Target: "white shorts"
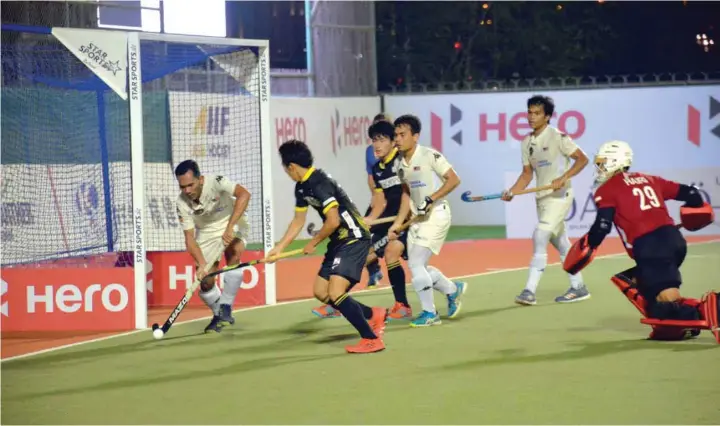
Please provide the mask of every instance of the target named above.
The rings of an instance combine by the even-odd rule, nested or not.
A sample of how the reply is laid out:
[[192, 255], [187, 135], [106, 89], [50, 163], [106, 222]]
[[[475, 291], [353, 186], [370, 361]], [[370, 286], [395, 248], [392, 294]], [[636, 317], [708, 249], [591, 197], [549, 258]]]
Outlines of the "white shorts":
[[537, 201], [538, 229], [549, 231], [555, 236], [562, 234], [565, 230], [565, 220], [572, 206], [573, 199], [572, 192], [564, 198], [552, 198], [548, 197]]
[[444, 204], [433, 209], [429, 217], [426, 221], [411, 225], [408, 234], [408, 253], [412, 246], [416, 245], [428, 248], [436, 255], [439, 254], [446, 238], [451, 225], [451, 212], [448, 204]]
[[[196, 241], [202, 253], [206, 263], [213, 263], [218, 260], [224, 252], [225, 248], [222, 238], [225, 229], [216, 231], [204, 232], [199, 229], [196, 233]], [[249, 224], [244, 219], [240, 219], [234, 227], [235, 237], [241, 240], [246, 246], [247, 242], [246, 238], [249, 234]]]

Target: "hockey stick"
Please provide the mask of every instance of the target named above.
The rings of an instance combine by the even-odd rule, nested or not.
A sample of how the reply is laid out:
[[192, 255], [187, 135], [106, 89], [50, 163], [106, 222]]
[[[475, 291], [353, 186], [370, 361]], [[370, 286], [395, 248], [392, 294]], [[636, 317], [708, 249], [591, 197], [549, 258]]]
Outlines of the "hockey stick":
[[[179, 316], [182, 311], [190, 300], [196, 289], [200, 286], [201, 280], [195, 278], [194, 282], [186, 292], [183, 297], [165, 322], [161, 327], [156, 322], [152, 326], [153, 333], [159, 329], [163, 332], [158, 338], [167, 333]], [[226, 266], [206, 275], [205, 278], [211, 278], [226, 272], [242, 268], [260, 263], [265, 263], [271, 259], [265, 258], [261, 259], [258, 259], [247, 262]], [[272, 259], [277, 260], [297, 255], [302, 253], [303, 249], [298, 249], [282, 253]], [[208, 269], [210, 266], [206, 266]]]
[[[374, 221], [367, 223], [368, 226], [374, 226], [380, 224], [395, 222], [396, 216], [392, 216], [378, 219]], [[315, 223], [310, 223], [306, 229], [308, 234], [314, 237], [319, 233], [319, 229], [315, 229]]]
[[[462, 201], [467, 202], [474, 202], [483, 201], [502, 198], [503, 194], [502, 192], [496, 193], [480, 196], [471, 196], [471, 191], [465, 191], [461, 196]], [[521, 195], [525, 194], [538, 192], [552, 189], [552, 185], [547, 185], [539, 187], [531, 188], [519, 191], [511, 196]]]

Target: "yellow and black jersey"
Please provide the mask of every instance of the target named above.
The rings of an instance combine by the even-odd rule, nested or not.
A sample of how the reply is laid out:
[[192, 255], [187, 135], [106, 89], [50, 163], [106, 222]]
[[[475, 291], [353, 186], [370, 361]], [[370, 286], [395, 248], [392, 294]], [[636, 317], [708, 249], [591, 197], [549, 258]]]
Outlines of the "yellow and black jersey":
[[385, 217], [396, 216], [399, 212], [402, 194], [403, 193], [402, 184], [397, 172], [400, 166], [400, 156], [397, 149], [393, 149], [386, 158], [375, 163], [372, 169], [372, 174], [375, 184], [375, 190], [383, 192], [386, 200], [386, 207], [380, 217]]
[[310, 168], [301, 181], [295, 185], [296, 210], [301, 211], [311, 206], [317, 211], [323, 221], [325, 221], [327, 212], [334, 207], [337, 207], [340, 218], [340, 226], [330, 236], [330, 245], [338, 246], [359, 240], [370, 240], [371, 235], [368, 228], [362, 219], [356, 207], [347, 194], [338, 184], [338, 183], [322, 170]]

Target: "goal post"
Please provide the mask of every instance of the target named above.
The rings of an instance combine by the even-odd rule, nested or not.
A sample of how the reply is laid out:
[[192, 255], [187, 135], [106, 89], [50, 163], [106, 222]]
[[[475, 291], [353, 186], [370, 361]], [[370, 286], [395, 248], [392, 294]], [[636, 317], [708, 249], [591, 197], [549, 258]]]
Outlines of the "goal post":
[[[271, 144], [269, 99], [270, 95], [269, 44], [267, 40], [252, 40], [133, 32], [128, 34], [128, 71], [129, 75], [131, 144], [135, 161], [135, 152], [142, 157], [145, 129], [143, 125], [143, 84], [137, 84], [145, 81], [143, 70], [144, 50], [185, 46], [194, 46], [200, 51], [207, 53], [212, 68], [220, 72], [208, 80], [222, 76], [225, 86], [230, 78], [239, 84], [242, 94], [237, 93], [231, 88], [217, 96], [194, 96], [204, 101], [198, 114], [187, 116], [185, 112], [197, 112], [197, 102], [184, 100], [188, 93], [203, 94], [202, 90], [196, 92], [171, 90], [169, 98], [171, 122], [175, 126], [171, 129], [173, 165], [187, 158], [205, 157], [207, 161], [199, 161], [202, 171], [214, 174], [228, 175], [232, 180], [245, 186], [251, 193], [251, 202], [247, 210], [250, 233], [248, 243], [260, 243], [265, 254], [273, 248], [275, 239], [272, 223], [272, 188], [271, 155], [276, 155]], [[275, 264], [264, 265], [264, 304], [275, 304], [277, 300]], [[133, 203], [135, 211], [135, 238], [143, 238], [144, 212], [137, 209], [144, 207], [142, 189], [133, 184]], [[135, 282], [137, 295], [145, 294], [145, 269], [135, 267]], [[225, 128], [237, 119], [244, 127], [243, 131], [233, 133]], [[191, 123], [194, 135], [205, 134], [197, 140], [185, 141]], [[146, 247], [145, 242], [136, 246], [135, 259], [143, 259], [142, 248]], [[175, 110], [182, 110], [177, 115], [182, 122], [173, 123]], [[148, 315], [138, 311], [137, 322]], [[227, 95], [247, 98], [226, 100]], [[260, 164], [253, 164], [252, 157], [256, 157]], [[188, 55], [181, 50], [173, 55]], [[258, 133], [253, 136], [251, 128], [256, 128]], [[211, 142], [218, 135], [219, 143]], [[224, 157], [213, 161], [211, 156]]]
[[[276, 155], [270, 132], [269, 41], [88, 29], [27, 27], [3, 24], [3, 134], [2, 167], [3, 230], [2, 271], [4, 284], [16, 298], [16, 287], [28, 286], [26, 304], [36, 314], [38, 303], [49, 306], [43, 324], [14, 323], [16, 316], [3, 314], [3, 329], [52, 329], [60, 314], [77, 316], [95, 314], [92, 302], [84, 301], [87, 308], [60, 312], [49, 305], [66, 306], [78, 290], [79, 298], [96, 296], [111, 315], [131, 314], [124, 318], [95, 329], [145, 329], [148, 325], [148, 306], [173, 307], [195, 278], [174, 203], [180, 191], [173, 172], [177, 163], [190, 158], [199, 163], [202, 174], [225, 176], [247, 188], [252, 195], [246, 214], [249, 227], [246, 256], [263, 257], [274, 245], [271, 156]], [[247, 282], [238, 294], [235, 307], [276, 303], [275, 264], [268, 264], [246, 271]], [[91, 271], [109, 266], [97, 260], [110, 258], [115, 262], [107, 280], [92, 277]], [[131, 271], [129, 287], [120, 286], [122, 271]], [[41, 268], [63, 268], [62, 273], [37, 274]]]

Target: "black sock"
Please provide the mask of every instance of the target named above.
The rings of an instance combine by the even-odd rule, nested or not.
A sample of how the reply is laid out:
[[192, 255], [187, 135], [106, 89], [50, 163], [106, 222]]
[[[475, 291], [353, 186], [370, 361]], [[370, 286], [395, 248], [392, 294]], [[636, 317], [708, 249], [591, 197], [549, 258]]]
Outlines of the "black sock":
[[394, 295], [396, 301], [406, 306], [409, 306], [406, 293], [405, 272], [400, 262], [398, 262], [387, 265], [389, 279], [391, 284]]
[[379, 272], [380, 268], [379, 262], [376, 258], [376, 260], [366, 266], [367, 270], [370, 275], [373, 275]]
[[[372, 310], [373, 309], [369, 307], [356, 300], [354, 300], [355, 303], [360, 306], [364, 318], [367, 320], [371, 319], [373, 314]], [[340, 309], [335, 303], [331, 303], [331, 306], [336, 309], [340, 311]]]
[[376, 339], [377, 337], [371, 328], [363, 314], [363, 310], [361, 306], [363, 306], [356, 301], [346, 293], [338, 299], [340, 300], [331, 304], [338, 309], [342, 314], [356, 329], [362, 338], [371, 339]]

